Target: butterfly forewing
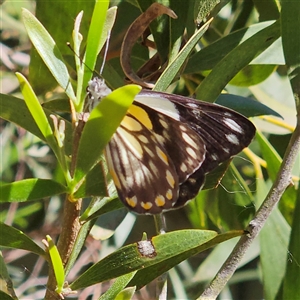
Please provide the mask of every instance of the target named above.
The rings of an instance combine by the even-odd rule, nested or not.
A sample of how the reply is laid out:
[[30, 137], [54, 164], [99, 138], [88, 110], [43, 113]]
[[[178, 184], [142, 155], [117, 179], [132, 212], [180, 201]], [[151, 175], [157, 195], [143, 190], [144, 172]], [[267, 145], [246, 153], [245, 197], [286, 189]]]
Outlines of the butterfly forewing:
[[199, 134], [198, 134], [187, 125], [189, 124], [180, 123], [176, 120], [136, 101], [135, 101], [134, 105], [141, 108], [148, 116], [151, 121], [151, 130], [155, 135], [157, 139], [171, 159], [175, 167], [178, 178], [180, 184], [186, 180], [190, 174], [194, 173], [202, 164], [205, 160], [206, 148], [204, 142]]
[[[144, 105], [149, 105], [149, 109], [165, 116], [171, 122], [177, 122], [176, 128], [179, 132], [184, 126], [191, 128], [194, 136], [195, 132], [202, 139], [199, 142], [199, 150], [202, 145], [205, 149], [205, 159], [199, 168], [192, 173], [186, 172], [186, 180], [180, 182], [178, 198], [173, 208], [182, 207], [186, 202], [194, 198], [204, 184], [205, 180], [205, 174], [213, 170], [221, 163], [226, 161], [238, 153], [250, 143], [255, 133], [255, 127], [247, 118], [225, 107], [200, 101], [185, 97], [150, 91], [142, 91], [135, 99]], [[183, 148], [188, 146], [185, 140]], [[176, 155], [171, 158], [176, 160]]]
[[181, 96], [155, 92], [149, 92], [145, 91], [140, 93], [137, 97], [138, 101], [146, 102], [149, 97], [154, 101], [148, 101], [151, 108], [167, 115], [172, 118], [174, 114], [169, 114], [168, 110], [164, 110], [164, 105], [159, 103], [165, 101], [173, 103], [178, 113], [178, 118], [179, 124], [185, 124], [188, 126], [201, 137], [206, 148], [205, 160], [201, 167], [204, 173], [208, 173], [215, 168], [221, 163], [240, 152], [244, 148], [249, 145], [255, 134], [255, 126], [246, 118], [240, 114], [232, 110], [222, 106], [201, 101]]

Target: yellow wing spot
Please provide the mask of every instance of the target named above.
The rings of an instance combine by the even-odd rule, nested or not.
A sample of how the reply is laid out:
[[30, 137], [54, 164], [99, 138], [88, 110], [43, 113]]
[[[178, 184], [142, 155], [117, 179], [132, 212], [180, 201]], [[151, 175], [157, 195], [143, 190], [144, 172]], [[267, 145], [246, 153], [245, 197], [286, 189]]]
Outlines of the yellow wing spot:
[[169, 200], [172, 200], [173, 196], [173, 193], [171, 189], [169, 189], [166, 194], [166, 198]]
[[192, 148], [188, 147], [186, 149], [187, 152], [192, 158], [197, 159], [197, 154], [196, 153]]
[[143, 149], [153, 158], [155, 155], [154, 154], [148, 147], [144, 146]]
[[134, 208], [135, 206], [136, 208], [137, 203], [137, 199], [135, 195], [134, 197], [128, 198], [130, 197], [126, 197], [126, 201], [130, 207]]
[[158, 155], [163, 162], [168, 165], [168, 158], [166, 154], [158, 147], [156, 145], [156, 151]]
[[183, 139], [191, 146], [196, 149], [198, 149], [198, 146], [190, 136], [184, 132], [182, 134]]
[[160, 207], [165, 205], [165, 198], [161, 195], [160, 195], [156, 197], [155, 200], [156, 205]]
[[139, 121], [146, 127], [149, 129], [152, 129], [153, 127], [153, 125], [146, 111], [140, 107], [139, 107], [135, 105], [131, 105], [128, 110], [128, 114], [129, 113], [133, 116]]
[[180, 169], [182, 172], [186, 172], [187, 171], [187, 167], [185, 163], [184, 162], [180, 165]]
[[150, 160], [149, 162], [149, 166], [153, 174], [157, 175], [158, 176], [159, 176], [159, 172], [156, 166], [153, 162], [153, 161]]
[[147, 210], [151, 209], [153, 205], [152, 204], [151, 202], [141, 202], [142, 209], [143, 207], [146, 211]]
[[179, 126], [180, 129], [182, 129], [180, 130], [184, 132], [187, 131], [186, 127], [182, 125]]
[[133, 118], [127, 115], [126, 114], [121, 123], [121, 125], [131, 131], [141, 131], [143, 128], [141, 124]]
[[121, 184], [119, 179], [115, 171], [111, 169], [109, 170], [115, 185], [118, 189], [121, 189]]
[[[143, 150], [141, 144], [138, 140], [135, 135], [131, 134], [131, 133], [126, 131], [124, 128], [120, 127], [118, 128], [118, 132], [126, 142], [129, 148], [134, 152], [137, 157], [141, 158], [143, 155]], [[123, 127], [123, 122], [122, 125]]]
[[166, 129], [170, 128], [169, 127], [168, 123], [165, 121], [161, 119], [159, 119], [160, 124]]
[[146, 144], [147, 143], [149, 143], [149, 139], [145, 136], [143, 135], [139, 135], [137, 136], [140, 141]]
[[175, 185], [175, 180], [173, 176], [169, 170], [167, 170], [166, 173], [166, 178], [169, 184], [173, 189]]

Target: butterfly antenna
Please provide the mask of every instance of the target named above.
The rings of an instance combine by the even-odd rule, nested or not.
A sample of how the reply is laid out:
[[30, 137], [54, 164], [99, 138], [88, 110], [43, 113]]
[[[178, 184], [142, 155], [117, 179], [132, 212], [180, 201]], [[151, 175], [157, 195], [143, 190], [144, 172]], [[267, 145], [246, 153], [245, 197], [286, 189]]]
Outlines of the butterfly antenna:
[[111, 31], [109, 30], [107, 35], [106, 46], [105, 44], [105, 49], [103, 57], [103, 63], [102, 63], [99, 73], [101, 77], [102, 75], [102, 74], [106, 60], [108, 51], [110, 38], [111, 34]]

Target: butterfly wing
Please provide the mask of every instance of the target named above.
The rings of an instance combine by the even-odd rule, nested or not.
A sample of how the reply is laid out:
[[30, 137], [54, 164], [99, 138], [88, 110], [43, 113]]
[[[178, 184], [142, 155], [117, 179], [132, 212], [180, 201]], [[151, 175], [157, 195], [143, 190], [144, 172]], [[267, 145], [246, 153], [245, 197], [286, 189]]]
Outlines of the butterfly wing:
[[106, 149], [106, 155], [109, 169], [117, 188], [120, 199], [132, 210], [138, 213], [142, 213], [155, 214], [170, 209], [175, 205], [179, 195], [179, 185], [187, 179], [188, 175], [194, 173], [201, 165], [205, 158], [205, 147], [200, 136], [183, 123], [178, 131], [178, 121], [168, 118], [162, 114], [152, 110], [148, 107], [136, 102], [130, 108], [117, 131], [108, 145]]
[[[187, 172], [187, 179], [180, 183], [178, 199], [174, 207], [178, 207], [182, 206], [189, 200], [195, 197], [204, 183], [205, 174], [213, 170], [220, 164], [240, 152], [244, 148], [249, 145], [255, 134], [255, 127], [247, 118], [236, 112], [225, 107], [176, 95], [150, 91], [142, 91], [134, 100], [143, 105], [148, 105], [151, 110], [164, 115], [169, 119], [175, 119], [178, 123], [177, 125], [178, 131], [183, 124], [193, 130], [193, 134], [198, 134], [201, 138], [206, 150], [205, 155], [205, 159], [201, 166], [193, 172]], [[171, 158], [175, 161], [177, 157]]]
[[[170, 118], [176, 118], [181, 124], [185, 124], [200, 136], [205, 144], [206, 150], [205, 160], [201, 167], [205, 173], [210, 172], [220, 164], [240, 152], [244, 148], [249, 145], [255, 134], [255, 126], [246, 118], [242, 115], [228, 108], [222, 106], [201, 101], [181, 96], [164, 93], [149, 91], [142, 91], [134, 100], [147, 105], [152, 109], [164, 114]], [[168, 104], [171, 103], [172, 107]]]

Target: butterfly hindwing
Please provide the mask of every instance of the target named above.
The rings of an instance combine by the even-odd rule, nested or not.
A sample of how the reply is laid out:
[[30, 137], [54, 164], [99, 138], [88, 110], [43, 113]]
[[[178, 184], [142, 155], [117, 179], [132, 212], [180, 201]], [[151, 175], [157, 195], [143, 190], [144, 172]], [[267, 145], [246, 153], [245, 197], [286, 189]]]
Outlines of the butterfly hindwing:
[[118, 191], [119, 196], [123, 203], [133, 211], [140, 213], [156, 214], [164, 210], [171, 209], [178, 198], [178, 177], [175, 168], [171, 159], [152, 131], [147, 128], [144, 124], [139, 122], [135, 117], [128, 113], [114, 135], [106, 148], [106, 156], [109, 169]]

